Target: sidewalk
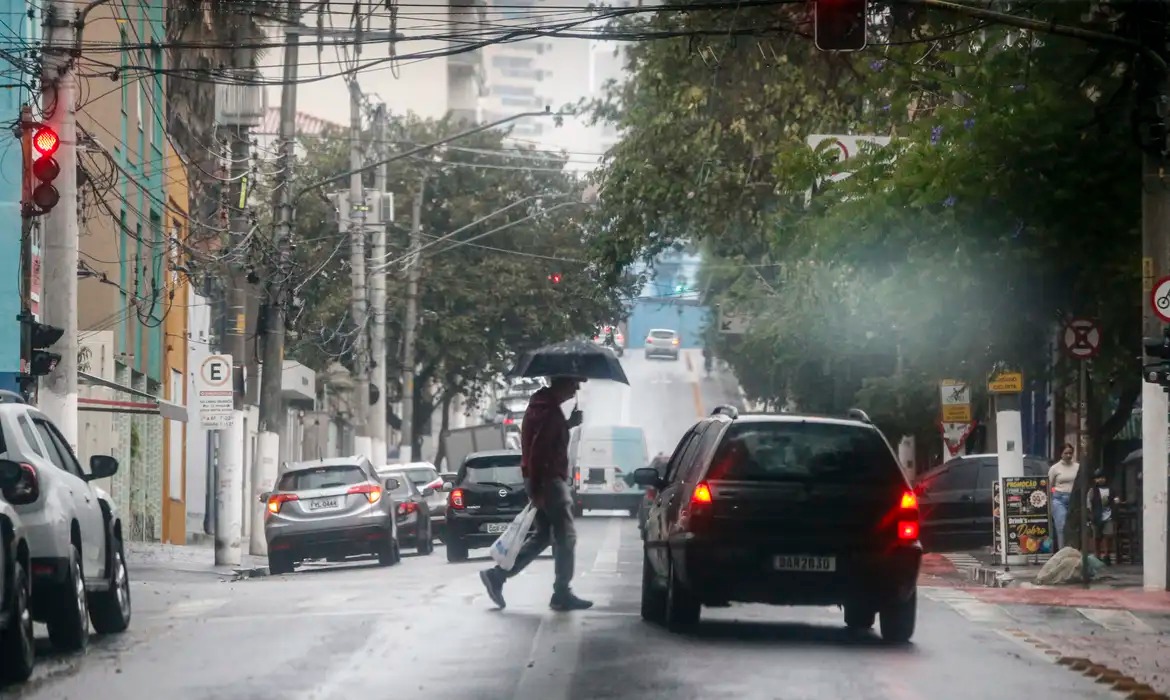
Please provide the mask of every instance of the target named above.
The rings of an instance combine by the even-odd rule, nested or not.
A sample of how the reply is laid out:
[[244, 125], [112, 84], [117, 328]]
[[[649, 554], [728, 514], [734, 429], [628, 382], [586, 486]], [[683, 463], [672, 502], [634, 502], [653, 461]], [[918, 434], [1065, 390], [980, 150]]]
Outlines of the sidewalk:
[[212, 542], [183, 545], [127, 541], [124, 546], [128, 566], [131, 571], [149, 569], [161, 569], [189, 573], [202, 573], [229, 577], [242, 576], [262, 575], [267, 572], [267, 560], [263, 557], [254, 557], [245, 553], [241, 555], [241, 562], [239, 566], [216, 566], [214, 562], [214, 546]]

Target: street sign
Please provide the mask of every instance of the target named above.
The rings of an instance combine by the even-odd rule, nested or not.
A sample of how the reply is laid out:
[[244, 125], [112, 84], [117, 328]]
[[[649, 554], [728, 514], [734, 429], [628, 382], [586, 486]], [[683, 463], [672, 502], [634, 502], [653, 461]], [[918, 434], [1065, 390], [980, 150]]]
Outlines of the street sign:
[[1081, 360], [1091, 359], [1099, 353], [1101, 342], [1100, 332], [1093, 321], [1088, 319], [1078, 318], [1072, 320], [1065, 326], [1062, 339], [1064, 348], [1070, 357]]
[[1017, 394], [1023, 392], [1023, 374], [1020, 372], [1000, 372], [990, 380], [988, 386], [988, 392], [997, 394]]
[[200, 362], [194, 376], [195, 391], [201, 425], [204, 429], [213, 430], [225, 429], [232, 427], [234, 404], [233, 369], [233, 360], [231, 355], [208, 355]]
[[1170, 323], [1170, 275], [1159, 280], [1152, 286], [1150, 303], [1155, 314], [1164, 322]]
[[945, 423], [970, 423], [972, 419], [972, 412], [970, 402], [970, 388], [967, 383], [957, 380], [941, 380], [940, 387], [941, 421]]
[[742, 335], [747, 332], [749, 325], [747, 316], [733, 312], [729, 312], [722, 308], [719, 309], [719, 329], [721, 333], [733, 335]]
[[938, 425], [945, 445], [952, 458], [955, 457], [962, 451], [967, 439], [972, 433], [976, 425], [973, 421], [965, 422], [956, 422], [940, 421]]

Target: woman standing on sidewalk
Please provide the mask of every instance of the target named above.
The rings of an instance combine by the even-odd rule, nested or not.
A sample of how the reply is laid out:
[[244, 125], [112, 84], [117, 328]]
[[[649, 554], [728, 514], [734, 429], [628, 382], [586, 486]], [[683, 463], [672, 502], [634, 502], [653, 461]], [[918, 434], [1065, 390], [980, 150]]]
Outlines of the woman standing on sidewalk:
[[1071, 444], [1065, 443], [1062, 449], [1060, 461], [1051, 466], [1048, 475], [1052, 498], [1052, 515], [1054, 530], [1055, 551], [1060, 551], [1064, 546], [1064, 527], [1067, 519], [1072, 491], [1076, 481], [1077, 474], [1079, 470], [1079, 464], [1073, 461], [1073, 448]]

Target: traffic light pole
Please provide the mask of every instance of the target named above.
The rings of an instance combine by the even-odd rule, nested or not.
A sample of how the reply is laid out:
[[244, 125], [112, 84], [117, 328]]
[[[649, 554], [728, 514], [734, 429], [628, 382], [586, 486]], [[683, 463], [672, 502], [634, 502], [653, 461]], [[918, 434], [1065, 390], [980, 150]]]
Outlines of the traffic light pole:
[[350, 147], [350, 163], [351, 169], [349, 198], [350, 268], [352, 286], [351, 313], [355, 326], [353, 348], [353, 370], [355, 385], [353, 406], [354, 440], [354, 452], [372, 459], [373, 455], [369, 427], [369, 345], [367, 341], [369, 322], [366, 283], [366, 201], [362, 179], [363, 157], [361, 137], [361, 106], [362, 95], [355, 77], [351, 77], [349, 84], [351, 104]]
[[[377, 395], [371, 405], [367, 415], [369, 432], [373, 446], [373, 462], [377, 467], [386, 464], [387, 450], [386, 390], [387, 381], [386, 316], [386, 269], [371, 266], [369, 271], [371, 317], [370, 338], [370, 381], [377, 389]], [[380, 215], [372, 232], [371, 249], [371, 259], [377, 264], [382, 262], [386, 255], [387, 226], [391, 223]], [[373, 129], [376, 152], [378, 159], [385, 158], [386, 107], [380, 104], [374, 116]], [[375, 190], [381, 207], [381, 198], [387, 197], [387, 166], [383, 164], [375, 170]]]
[[421, 272], [421, 257], [419, 253], [421, 246], [421, 218], [427, 180], [425, 174], [420, 180], [412, 205], [412, 223], [410, 239], [410, 256], [408, 260], [408, 272], [405, 320], [404, 324], [402, 422], [402, 433], [401, 442], [406, 451], [401, 454], [403, 462], [417, 459], [414, 450], [416, 429], [414, 418], [414, 402], [416, 359], [416, 341], [418, 317], [418, 289]]
[[75, 3], [53, 0], [45, 19], [42, 79], [42, 120], [57, 132], [60, 146], [55, 156], [61, 170], [54, 183], [60, 194], [59, 202], [43, 217], [41, 255], [42, 266], [41, 313], [43, 323], [63, 329], [63, 334], [53, 347], [53, 351], [60, 354], [60, 360], [55, 369], [47, 375], [38, 397], [40, 409], [55, 423], [75, 451], [78, 445], [78, 291], [79, 235], [77, 181], [76, 76], [70, 49], [74, 43], [73, 25], [70, 20], [76, 8]]

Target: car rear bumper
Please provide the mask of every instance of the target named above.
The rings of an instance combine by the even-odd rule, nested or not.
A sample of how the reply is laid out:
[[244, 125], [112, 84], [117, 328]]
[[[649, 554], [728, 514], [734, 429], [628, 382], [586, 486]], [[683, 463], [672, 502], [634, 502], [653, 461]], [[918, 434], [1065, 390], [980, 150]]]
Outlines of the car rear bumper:
[[377, 552], [393, 534], [387, 522], [379, 525], [370, 524], [361, 526], [282, 534], [272, 538], [268, 543], [269, 551], [292, 551], [297, 557], [310, 558], [321, 558], [329, 556], [343, 556]]
[[484, 531], [484, 527], [490, 524], [510, 524], [520, 512], [478, 515], [455, 515], [449, 509], [444, 534], [444, 542], [457, 541], [470, 548], [485, 547], [490, 546], [502, 533], [498, 532], [490, 533]]
[[628, 510], [640, 508], [645, 496], [641, 491], [631, 491], [624, 493], [574, 493], [574, 501], [577, 506], [584, 509], [605, 510]]
[[681, 581], [706, 604], [722, 604], [732, 602], [760, 603], [778, 605], [841, 605], [850, 603], [879, 608], [887, 604], [908, 599], [915, 592], [922, 553], [921, 545], [900, 546], [881, 553], [849, 553], [836, 556], [836, 571], [827, 573], [776, 571], [773, 567], [775, 552], [724, 544], [688, 542], [671, 544], [670, 551]]
[[663, 348], [647, 347], [645, 351], [645, 357], [664, 356], [675, 358], [679, 357], [679, 350], [674, 348]]

